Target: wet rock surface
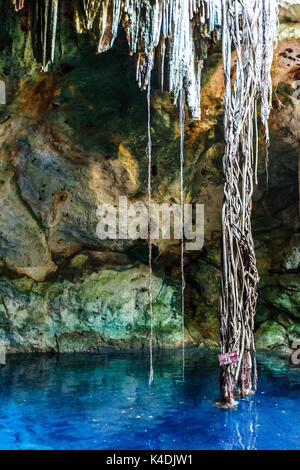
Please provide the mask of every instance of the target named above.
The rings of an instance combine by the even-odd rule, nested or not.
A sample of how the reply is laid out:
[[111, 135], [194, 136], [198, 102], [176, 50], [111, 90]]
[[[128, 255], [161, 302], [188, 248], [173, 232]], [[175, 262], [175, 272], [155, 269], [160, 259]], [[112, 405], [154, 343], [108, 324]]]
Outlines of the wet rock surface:
[[[10, 351], [82, 351], [106, 348], [144, 348], [148, 347], [149, 319], [147, 303], [147, 245], [145, 241], [119, 241], [99, 240], [96, 235], [96, 208], [102, 202], [118, 205], [119, 195], [127, 195], [129, 203], [146, 202], [147, 159], [145, 150], [147, 124], [146, 95], [136, 87], [134, 64], [120, 35], [113, 50], [96, 57], [92, 38], [73, 32], [68, 14], [61, 19], [55, 65], [49, 73], [41, 74], [33, 59], [25, 16], [12, 14], [1, 18], [0, 79], [5, 81], [7, 89], [7, 105], [0, 105], [0, 265], [0, 333]], [[259, 163], [259, 183], [255, 190], [253, 216], [253, 226], [259, 270], [261, 278], [257, 319], [257, 347], [288, 349], [299, 336], [300, 315], [298, 165], [299, 145], [299, 104], [292, 100], [293, 84], [299, 77], [299, 61], [300, 45], [294, 19], [282, 23], [282, 39], [275, 54], [273, 75], [276, 88], [271, 119], [271, 141], [268, 188], [263, 151]], [[222, 158], [223, 150], [222, 96], [224, 91], [220, 46], [216, 44], [211, 46], [203, 73], [202, 121], [185, 123], [185, 201], [205, 204], [205, 243], [202, 251], [186, 252], [186, 342], [204, 347], [218, 347], [218, 297], [219, 293], [221, 212], [223, 192]], [[180, 202], [179, 161], [179, 110], [172, 105], [167, 93], [160, 93], [154, 85], [152, 97], [153, 178], [153, 200], [158, 203]], [[154, 339], [156, 348], [178, 347], [181, 341], [179, 245], [177, 241], [154, 241], [153, 254], [154, 278]], [[1, 2], [1, 13], [8, 10]]]

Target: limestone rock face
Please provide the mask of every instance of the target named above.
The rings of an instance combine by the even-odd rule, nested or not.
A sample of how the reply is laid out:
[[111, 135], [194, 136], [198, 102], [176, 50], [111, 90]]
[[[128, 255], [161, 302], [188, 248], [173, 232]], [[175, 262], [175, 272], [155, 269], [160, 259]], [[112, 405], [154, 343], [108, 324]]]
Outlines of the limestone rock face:
[[1, 237], [0, 255], [2, 263], [7, 267], [13, 271], [20, 274], [24, 274], [36, 280], [43, 281], [50, 273], [55, 271], [58, 268], [52, 260], [49, 248], [45, 234], [40, 222], [34, 215], [31, 209], [23, 200], [12, 171], [3, 171], [0, 189], [1, 207], [0, 227]]
[[[146, 348], [148, 344], [148, 291], [147, 287], [148, 277], [146, 270], [141, 266], [136, 266], [129, 269], [106, 269], [88, 274], [79, 282], [72, 282], [68, 279], [39, 283], [24, 277], [17, 280], [12, 280], [3, 276], [1, 280], [1, 288], [2, 302], [0, 306], [2, 325], [7, 331], [8, 348], [10, 352], [43, 351], [70, 352], [97, 351], [101, 348], [128, 349]], [[180, 329], [181, 319], [177, 311], [175, 287], [165, 285], [161, 278], [153, 277], [154, 342], [155, 346], [162, 348], [179, 347], [181, 340]]]
[[[0, 105], [0, 334], [10, 351], [96, 351], [102, 348], [147, 348], [149, 334], [147, 244], [144, 240], [98, 240], [96, 233], [98, 205], [103, 202], [117, 206], [119, 196], [127, 196], [129, 203], [146, 202], [147, 166], [146, 147], [147, 115], [146, 96], [135, 84], [135, 68], [121, 34], [111, 51], [96, 56], [92, 37], [74, 32], [68, 12], [61, 19], [55, 65], [46, 75], [39, 71], [32, 56], [25, 15], [17, 16], [3, 5], [6, 15], [1, 15], [0, 80], [6, 81], [7, 105]], [[292, 99], [294, 82], [299, 78], [300, 46], [294, 16], [281, 26], [282, 36], [274, 60], [274, 110], [271, 117], [271, 141], [268, 189], [263, 151], [259, 163], [259, 185], [255, 188], [253, 226], [258, 263], [261, 279], [257, 320], [257, 340], [259, 348], [289, 347], [298, 334], [300, 320], [298, 183], [299, 103]], [[185, 128], [185, 201], [205, 204], [205, 242], [203, 250], [185, 253], [186, 279], [186, 344], [214, 347], [218, 345], [218, 305], [220, 266], [221, 209], [223, 194], [222, 158], [223, 152], [223, 132], [222, 111], [224, 87], [220, 44], [211, 44], [203, 75], [202, 100], [202, 121], [187, 122]], [[180, 202], [179, 161], [180, 128], [178, 120], [179, 110], [172, 105], [168, 93], [159, 92], [154, 74], [152, 99], [153, 179], [153, 201], [159, 203]], [[178, 347], [181, 340], [179, 245], [177, 240], [154, 241], [153, 251], [154, 345], [163, 348]]]
[[259, 328], [256, 333], [255, 337], [256, 341], [256, 345], [258, 349], [275, 348], [284, 346], [288, 346], [288, 339], [286, 335], [286, 331], [284, 327], [276, 322], [272, 320], [268, 320], [268, 321], [262, 324]]

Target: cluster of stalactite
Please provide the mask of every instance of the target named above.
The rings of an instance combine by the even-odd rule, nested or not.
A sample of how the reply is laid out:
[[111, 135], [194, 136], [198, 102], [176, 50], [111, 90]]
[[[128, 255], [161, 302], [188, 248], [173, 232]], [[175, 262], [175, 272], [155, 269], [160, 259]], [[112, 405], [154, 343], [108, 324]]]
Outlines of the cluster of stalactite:
[[15, 6], [15, 10], [18, 11], [23, 9], [24, 7], [24, 0], [13, 0], [13, 5]]
[[[170, 91], [176, 104], [181, 89], [185, 87], [187, 103], [192, 119], [200, 119], [200, 101], [201, 71], [203, 63], [203, 59], [206, 55], [206, 42], [207, 38], [215, 39], [220, 37], [220, 29], [222, 17], [221, 0], [74, 0], [73, 4], [75, 19], [75, 24], [78, 32], [92, 32], [99, 38], [98, 49], [99, 53], [106, 51], [112, 47], [120, 28], [124, 29], [128, 42], [130, 53], [134, 55], [136, 60], [136, 78], [140, 88], [145, 89], [148, 84], [149, 72], [157, 62], [161, 88]], [[35, 57], [45, 71], [54, 59], [54, 52], [57, 23], [57, 12], [58, 2], [63, 0], [13, 0], [16, 9], [21, 9], [27, 2], [30, 10], [32, 43]]]
[[46, 72], [50, 63], [54, 61], [56, 35], [58, 15], [58, 0], [11, 0], [14, 6], [16, 11], [21, 11], [25, 6], [29, 9], [32, 47], [34, 56], [37, 61], [41, 66], [42, 70]]
[[120, 27], [125, 31], [130, 51], [136, 58], [136, 76], [138, 84], [142, 89], [147, 87], [148, 83], [149, 71], [157, 60], [161, 88], [171, 91], [175, 104], [182, 88], [186, 89], [187, 102], [192, 118], [200, 120], [200, 91], [202, 60], [205, 55], [205, 38], [210, 37], [216, 37], [218, 32], [216, 27], [221, 25], [221, 0], [106, 0], [100, 1], [84, 0], [76, 10], [77, 19], [76, 23], [79, 31], [94, 30], [99, 36], [98, 52], [102, 52], [111, 48], [117, 36]]
[[30, 0], [31, 31], [32, 46], [36, 60], [41, 64], [43, 71], [47, 71], [50, 63], [54, 61], [56, 35], [58, 12], [58, 0], [44, 0], [42, 1]]
[[[180, 152], [181, 174], [181, 202], [183, 206], [183, 187], [184, 97], [192, 119], [200, 119], [200, 105], [201, 71], [206, 52], [208, 38], [215, 40], [223, 37], [223, 60], [226, 92], [224, 116], [225, 138], [225, 152], [223, 160], [225, 178], [224, 199], [222, 214], [222, 285], [220, 305], [220, 328], [221, 352], [237, 351], [239, 359], [237, 363], [224, 366], [221, 373], [221, 405], [229, 407], [234, 406], [234, 392], [239, 391], [243, 396], [252, 393], [256, 386], [255, 348], [253, 334], [257, 293], [258, 277], [251, 226], [252, 198], [254, 184], [257, 179], [258, 135], [258, 108], [263, 126], [267, 153], [269, 144], [268, 121], [271, 106], [272, 86], [270, 73], [277, 30], [279, 0], [74, 0], [75, 25], [79, 33], [91, 32], [99, 38], [98, 53], [106, 51], [112, 47], [120, 28], [125, 32], [130, 52], [136, 59], [136, 76], [138, 84], [142, 89], [148, 88], [148, 152], [149, 250], [150, 279], [149, 290], [151, 322], [151, 360], [150, 383], [153, 377], [152, 358], [151, 246], [150, 214], [151, 198], [151, 151], [150, 94], [151, 71], [156, 63], [158, 68], [161, 89], [168, 89], [175, 103], [180, 95], [181, 148]], [[54, 58], [58, 0], [27, 0], [30, 10], [32, 43], [35, 56], [45, 71]], [[181, 244], [182, 296], [184, 291], [183, 239]], [[16, 10], [23, 8], [25, 0], [13, 0]]]

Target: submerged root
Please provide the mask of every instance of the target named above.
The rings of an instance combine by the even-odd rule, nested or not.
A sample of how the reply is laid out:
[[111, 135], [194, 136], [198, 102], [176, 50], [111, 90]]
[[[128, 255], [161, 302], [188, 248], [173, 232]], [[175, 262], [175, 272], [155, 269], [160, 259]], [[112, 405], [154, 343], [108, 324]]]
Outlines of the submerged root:
[[221, 409], [227, 409], [236, 410], [238, 403], [237, 401], [233, 400], [229, 402], [218, 402], [214, 405], [218, 408]]

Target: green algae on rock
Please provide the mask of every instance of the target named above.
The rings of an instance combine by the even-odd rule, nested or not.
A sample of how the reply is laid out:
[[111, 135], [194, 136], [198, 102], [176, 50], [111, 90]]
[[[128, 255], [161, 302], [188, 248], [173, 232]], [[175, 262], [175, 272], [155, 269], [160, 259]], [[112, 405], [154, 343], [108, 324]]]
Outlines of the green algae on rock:
[[[117, 271], [106, 269], [86, 275], [83, 279], [74, 282], [64, 279], [58, 279], [55, 283], [48, 281], [41, 283], [22, 277], [15, 279], [2, 276], [0, 283], [0, 307], [1, 337], [5, 339], [7, 352], [31, 352], [40, 351], [66, 352], [97, 351], [108, 348], [115, 349], [142, 349], [148, 346], [149, 322], [147, 312], [148, 305], [147, 288], [147, 271], [142, 265]], [[177, 293], [175, 287], [166, 283], [156, 275], [153, 279], [154, 343], [155, 348], [174, 348], [179, 346], [181, 341], [180, 325], [181, 319], [177, 312], [178, 304]]]

